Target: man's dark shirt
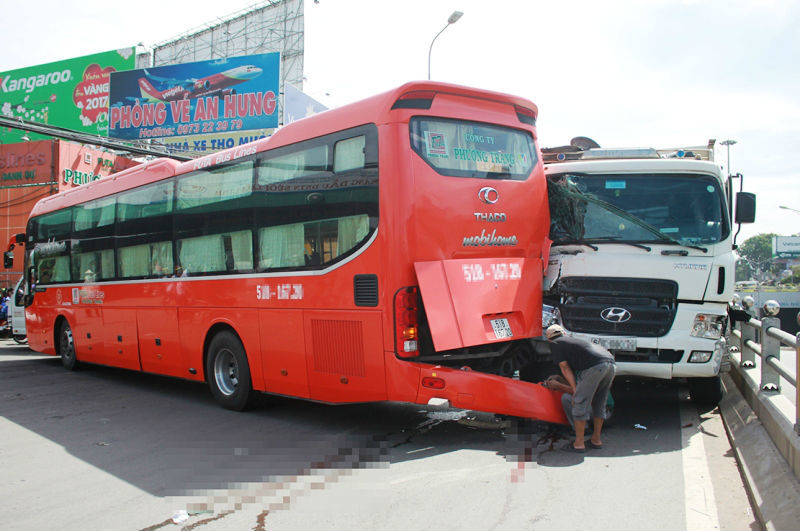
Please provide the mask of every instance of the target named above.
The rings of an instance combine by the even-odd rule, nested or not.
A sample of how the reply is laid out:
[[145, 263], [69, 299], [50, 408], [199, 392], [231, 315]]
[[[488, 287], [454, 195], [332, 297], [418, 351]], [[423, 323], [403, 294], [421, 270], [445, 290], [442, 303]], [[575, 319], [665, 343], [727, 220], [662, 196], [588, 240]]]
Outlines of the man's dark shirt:
[[550, 342], [552, 357], [555, 362], [567, 361], [573, 372], [578, 372], [589, 368], [603, 362], [614, 361], [614, 358], [608, 350], [601, 346], [582, 339], [565, 336], [560, 336]]

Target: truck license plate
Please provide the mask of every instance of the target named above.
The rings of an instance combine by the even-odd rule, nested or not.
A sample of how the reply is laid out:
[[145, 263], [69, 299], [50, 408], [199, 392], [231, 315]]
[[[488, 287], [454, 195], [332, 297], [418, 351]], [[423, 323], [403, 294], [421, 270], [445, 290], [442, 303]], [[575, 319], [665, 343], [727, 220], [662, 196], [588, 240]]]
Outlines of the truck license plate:
[[494, 332], [497, 339], [501, 339], [513, 337], [512, 331], [507, 318], [500, 318], [498, 319], [491, 319], [490, 322]]
[[637, 348], [637, 341], [635, 337], [631, 338], [617, 338], [597, 337], [592, 339], [592, 342], [601, 345], [607, 349], [611, 350], [628, 351], [635, 351]]

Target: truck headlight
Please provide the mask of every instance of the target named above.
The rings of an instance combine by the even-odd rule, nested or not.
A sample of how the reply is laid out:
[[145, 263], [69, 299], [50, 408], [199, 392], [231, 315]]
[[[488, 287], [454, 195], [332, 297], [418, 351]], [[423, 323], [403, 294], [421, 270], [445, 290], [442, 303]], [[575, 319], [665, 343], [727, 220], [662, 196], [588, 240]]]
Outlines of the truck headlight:
[[726, 324], [726, 317], [722, 315], [704, 314], [697, 314], [695, 317], [690, 336], [713, 339], [717, 339], [721, 337]]

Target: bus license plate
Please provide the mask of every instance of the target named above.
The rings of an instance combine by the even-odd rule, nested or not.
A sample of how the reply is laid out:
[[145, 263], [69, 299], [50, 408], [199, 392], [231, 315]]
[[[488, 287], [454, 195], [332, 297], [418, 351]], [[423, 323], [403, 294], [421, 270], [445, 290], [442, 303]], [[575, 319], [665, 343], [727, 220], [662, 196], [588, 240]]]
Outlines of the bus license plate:
[[501, 339], [513, 337], [512, 331], [507, 318], [501, 318], [499, 319], [491, 319], [490, 322], [494, 332], [497, 339]]
[[629, 338], [611, 338], [604, 337], [600, 338], [594, 338], [592, 342], [597, 343], [610, 350], [629, 351], [635, 351], [637, 348], [637, 340], [635, 337]]

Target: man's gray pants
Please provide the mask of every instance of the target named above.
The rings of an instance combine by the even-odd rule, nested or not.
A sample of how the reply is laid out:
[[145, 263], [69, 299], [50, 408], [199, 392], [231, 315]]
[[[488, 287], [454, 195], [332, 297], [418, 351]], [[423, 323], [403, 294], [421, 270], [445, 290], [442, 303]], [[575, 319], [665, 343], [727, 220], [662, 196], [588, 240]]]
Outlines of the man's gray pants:
[[574, 420], [588, 421], [593, 418], [606, 418], [606, 409], [607, 399], [616, 371], [615, 363], [609, 361], [601, 363], [579, 372], [576, 375], [576, 391], [574, 396], [568, 393], [562, 394], [562, 405], [570, 424], [574, 429]]

